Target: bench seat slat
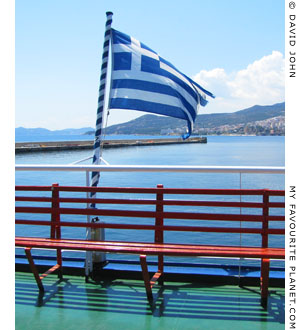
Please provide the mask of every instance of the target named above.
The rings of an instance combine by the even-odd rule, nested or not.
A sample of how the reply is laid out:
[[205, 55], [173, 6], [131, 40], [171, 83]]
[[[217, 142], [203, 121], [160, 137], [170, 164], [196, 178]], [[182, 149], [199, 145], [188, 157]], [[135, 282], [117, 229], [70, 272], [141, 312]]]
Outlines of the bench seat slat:
[[35, 238], [29, 237], [30, 238], [17, 237], [15, 242], [16, 246], [19, 246], [35, 248], [51, 248], [56, 249], [58, 248], [70, 250], [77, 250], [96, 251], [120, 253], [127, 253], [151, 255], [156, 255], [161, 254], [171, 256], [206, 256], [258, 258], [273, 258], [284, 259], [285, 254], [284, 249], [278, 248], [245, 247], [232, 246], [196, 245], [174, 244], [167, 244], [143, 243], [98, 241], [98, 242], [93, 241], [79, 240]]

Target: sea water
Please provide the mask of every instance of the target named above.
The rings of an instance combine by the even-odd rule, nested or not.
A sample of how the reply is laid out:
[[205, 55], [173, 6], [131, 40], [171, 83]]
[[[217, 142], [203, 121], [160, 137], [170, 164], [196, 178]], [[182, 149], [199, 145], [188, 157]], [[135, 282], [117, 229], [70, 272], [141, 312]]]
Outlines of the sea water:
[[[194, 165], [215, 166], [285, 166], [284, 137], [276, 136], [208, 136], [206, 144], [195, 143], [189, 144], [180, 144], [157, 146], [140, 146], [109, 149], [104, 149], [103, 158], [111, 165]], [[123, 172], [119, 173], [103, 172], [100, 177], [99, 186], [132, 187], [154, 187], [158, 184], [162, 184], [168, 188], [229, 188], [260, 189], [264, 188], [273, 189], [284, 189], [284, 175], [276, 174], [242, 174], [241, 179], [239, 174], [209, 173], [143, 173]], [[23, 172], [16, 171], [16, 185], [50, 185], [54, 183], [77, 186], [86, 184], [85, 172]], [[39, 152], [16, 154], [16, 164], [70, 164], [76, 161], [92, 156], [93, 150], [73, 150], [67, 151]], [[191, 243], [200, 239], [203, 244], [211, 244], [211, 236], [206, 233], [200, 233], [181, 234], [174, 232], [167, 235], [174, 235], [168, 238], [174, 241], [175, 235], [177, 240], [183, 243]], [[107, 231], [107, 239], [122, 239], [115, 231]], [[227, 237], [223, 237], [219, 244], [237, 244], [240, 238], [236, 236], [236, 242], [227, 241]], [[149, 232], [139, 232], [139, 239], [148, 241]], [[21, 227], [16, 234], [26, 234], [27, 227]], [[255, 235], [247, 235], [244, 240], [256, 240]], [[122, 136], [122, 138], [132, 138], [137, 139], [150, 137], [132, 136]], [[87, 136], [73, 136], [73, 140], [79, 140]], [[128, 240], [137, 233], [132, 233], [128, 235]], [[110, 136], [106, 139], [117, 138], [117, 136]], [[85, 162], [85, 164], [92, 164], [90, 160]], [[59, 137], [60, 141], [67, 138]], [[279, 244], [284, 245], [283, 239]], [[39, 235], [38, 231], [35, 235]]]
[[[157, 146], [141, 146], [110, 149], [104, 149], [103, 158], [112, 165], [192, 165], [215, 166], [284, 166], [284, 136], [208, 136], [207, 144], [180, 144]], [[131, 186], [152, 187], [163, 183], [166, 187], [225, 188], [240, 188], [239, 174], [213, 174], [135, 173], [125, 173], [102, 173], [100, 182], [101, 186]], [[73, 150], [67, 151], [39, 152], [16, 154], [16, 164], [70, 164], [79, 160], [92, 156], [93, 150]], [[41, 172], [16, 172], [16, 184], [50, 184], [55, 183], [76, 185], [85, 184], [85, 173]], [[242, 174], [242, 188], [261, 188], [284, 189], [284, 175], [256, 174]], [[76, 141], [82, 136], [73, 136]], [[128, 136], [136, 139], [144, 137]], [[92, 164], [91, 159], [84, 164]], [[108, 139], [116, 136], [108, 137]]]

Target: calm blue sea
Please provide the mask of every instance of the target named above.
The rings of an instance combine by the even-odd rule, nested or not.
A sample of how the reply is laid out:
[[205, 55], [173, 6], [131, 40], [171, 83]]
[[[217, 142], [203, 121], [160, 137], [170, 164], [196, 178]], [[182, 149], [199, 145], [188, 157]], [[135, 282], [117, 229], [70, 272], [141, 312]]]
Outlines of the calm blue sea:
[[[111, 164], [183, 165], [207, 165], [230, 166], [284, 166], [284, 158], [285, 152], [284, 137], [276, 136], [208, 136], [208, 144], [171, 145], [134, 147], [111, 149], [104, 149], [103, 158]], [[222, 188], [226, 187], [239, 188], [239, 174], [186, 174], [134, 173], [102, 173], [100, 184], [104, 186], [142, 186], [149, 187], [163, 184], [167, 187], [203, 187], [210, 188], [217, 187]], [[92, 150], [77, 150], [78, 151], [42, 152], [38, 153], [16, 154], [16, 164], [68, 164], [92, 156]], [[56, 182], [75, 185], [85, 184], [85, 173], [35, 172], [16, 172], [16, 184], [50, 184]], [[242, 188], [261, 188], [284, 189], [284, 177], [280, 175], [257, 175], [243, 174], [242, 179]], [[139, 136], [108, 136], [107, 139], [116, 138], [144, 138]], [[77, 140], [81, 137], [86, 137], [82, 136], [73, 136], [73, 140]], [[91, 160], [84, 163], [91, 165]]]
[[[285, 166], [285, 150], [284, 137], [276, 136], [207, 136], [207, 144], [174, 145], [133, 147], [110, 149], [104, 149], [103, 158], [111, 164], [182, 165], [207, 165], [230, 166]], [[100, 186], [125, 186], [154, 187], [158, 184], [162, 184], [166, 187], [207, 188], [240, 188], [240, 178], [238, 174], [205, 174], [128, 173], [101, 173]], [[85, 173], [43, 172], [16, 172], [16, 185], [49, 185], [57, 182], [61, 185], [85, 185]], [[44, 152], [36, 153], [16, 154], [16, 164], [68, 164], [87, 157], [92, 156], [92, 150], [80, 150], [76, 151]], [[284, 175], [254, 174], [242, 174], [242, 188], [257, 188], [284, 189]], [[86, 139], [91, 140], [91, 136], [84, 136], [68, 136], [69, 140], [79, 140]], [[202, 234], [201, 239], [203, 244], [211, 242], [211, 238], [206, 234]], [[108, 136], [107, 139], [118, 138], [144, 138], [135, 136]], [[193, 235], [187, 241], [199, 240], [199, 234]], [[67, 140], [67, 137], [56, 137], [57, 141]], [[38, 141], [48, 141], [40, 136]], [[25, 141], [35, 141], [26, 137]], [[91, 165], [91, 160], [84, 163]], [[185, 241], [184, 237], [177, 238]]]

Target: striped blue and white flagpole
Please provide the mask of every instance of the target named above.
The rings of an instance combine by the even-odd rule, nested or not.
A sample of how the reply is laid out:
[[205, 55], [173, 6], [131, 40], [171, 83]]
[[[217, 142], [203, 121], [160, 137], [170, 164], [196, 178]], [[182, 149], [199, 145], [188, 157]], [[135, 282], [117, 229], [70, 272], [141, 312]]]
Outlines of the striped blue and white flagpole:
[[[106, 13], [107, 18], [104, 39], [102, 59], [102, 64], [101, 68], [100, 81], [98, 103], [97, 112], [96, 127], [94, 145], [93, 165], [96, 165], [100, 164], [101, 152], [101, 141], [103, 121], [103, 117], [105, 97], [106, 83], [108, 63], [109, 53], [109, 48], [111, 33], [112, 16], [113, 14], [111, 11]], [[91, 186], [96, 187], [98, 184], [100, 176], [100, 172], [92, 172]]]
[[[106, 15], [107, 16], [104, 40], [102, 58], [102, 62], [100, 76], [100, 81], [98, 101], [97, 114], [95, 136], [94, 142], [94, 146], [93, 165], [98, 165], [101, 161], [101, 152], [102, 154], [101, 145], [102, 136], [103, 118], [105, 102], [105, 95], [106, 85], [109, 54], [109, 49], [111, 34], [112, 12], [107, 12]], [[86, 280], [90, 273], [94, 270], [96, 264], [101, 264], [105, 263], [106, 259], [104, 253], [91, 252], [86, 252]], [[104, 240], [104, 228], [93, 230], [88, 230], [87, 235], [87, 239], [100, 240]], [[100, 172], [92, 172], [91, 181], [91, 186], [95, 188], [98, 184], [100, 176]], [[91, 193], [91, 198], [93, 198], [97, 195], [95, 193]], [[91, 221], [97, 221], [100, 219], [96, 218]], [[95, 207], [95, 204], [91, 204], [90, 207]], [[91, 218], [88, 218], [89, 223]]]

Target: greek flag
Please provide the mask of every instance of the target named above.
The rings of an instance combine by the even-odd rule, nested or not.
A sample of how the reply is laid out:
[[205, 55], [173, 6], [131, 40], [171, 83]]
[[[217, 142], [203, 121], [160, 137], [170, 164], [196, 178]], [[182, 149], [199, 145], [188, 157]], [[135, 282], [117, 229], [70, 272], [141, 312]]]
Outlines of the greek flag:
[[131, 37], [112, 28], [111, 36], [112, 38], [112, 64], [111, 83], [109, 101], [109, 109], [128, 109], [149, 112], [187, 120], [188, 133], [183, 135], [183, 139], [188, 138], [191, 134], [193, 129], [193, 125], [200, 107], [207, 105], [206, 95], [213, 97], [215, 96], [208, 91], [179, 71], [170, 63], [162, 58], [154, 51], [142, 43]]

